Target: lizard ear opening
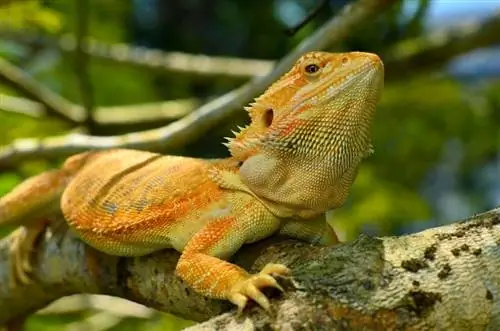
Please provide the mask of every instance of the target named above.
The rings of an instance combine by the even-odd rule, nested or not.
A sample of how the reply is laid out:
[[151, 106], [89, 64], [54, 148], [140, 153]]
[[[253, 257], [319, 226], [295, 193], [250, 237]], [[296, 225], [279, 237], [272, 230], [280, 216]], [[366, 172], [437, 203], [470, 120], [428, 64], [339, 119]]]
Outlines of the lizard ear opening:
[[266, 127], [272, 126], [271, 125], [274, 117], [274, 113], [272, 108], [268, 108], [264, 114], [264, 123]]

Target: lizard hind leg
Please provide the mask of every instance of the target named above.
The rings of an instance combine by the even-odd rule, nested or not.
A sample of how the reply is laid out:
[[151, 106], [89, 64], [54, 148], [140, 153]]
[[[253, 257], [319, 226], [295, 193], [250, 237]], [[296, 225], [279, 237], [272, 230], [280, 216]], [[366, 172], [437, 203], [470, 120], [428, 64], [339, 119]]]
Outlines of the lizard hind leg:
[[38, 222], [26, 226], [22, 226], [18, 228], [10, 235], [11, 243], [9, 250], [10, 261], [10, 284], [11, 288], [14, 288], [20, 284], [26, 285], [32, 282], [31, 274], [33, 270], [32, 261], [34, 248], [39, 237], [44, 231], [46, 227], [46, 222]]
[[336, 233], [332, 226], [327, 222], [325, 213], [314, 218], [305, 220], [297, 219], [290, 219], [285, 221], [279, 231], [279, 234], [317, 245], [323, 246], [338, 245], [340, 242]]
[[30, 282], [29, 274], [32, 270], [31, 262], [32, 252], [37, 239], [45, 229], [52, 215], [60, 212], [59, 201], [62, 193], [75, 172], [83, 165], [86, 154], [82, 154], [71, 157], [66, 161], [64, 169], [51, 170], [29, 178], [22, 182], [6, 195], [0, 198], [0, 225], [16, 225], [20, 227], [11, 234], [10, 257], [10, 265], [11, 285], [14, 286], [18, 283], [25, 284]]

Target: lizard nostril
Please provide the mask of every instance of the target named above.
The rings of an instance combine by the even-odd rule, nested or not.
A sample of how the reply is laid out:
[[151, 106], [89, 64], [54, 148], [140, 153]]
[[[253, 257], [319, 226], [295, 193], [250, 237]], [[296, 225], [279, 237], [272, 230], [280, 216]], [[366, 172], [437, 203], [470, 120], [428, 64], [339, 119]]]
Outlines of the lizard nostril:
[[269, 127], [272, 123], [274, 115], [273, 110], [274, 109], [271, 108], [267, 109], [264, 115], [264, 122], [266, 127]]

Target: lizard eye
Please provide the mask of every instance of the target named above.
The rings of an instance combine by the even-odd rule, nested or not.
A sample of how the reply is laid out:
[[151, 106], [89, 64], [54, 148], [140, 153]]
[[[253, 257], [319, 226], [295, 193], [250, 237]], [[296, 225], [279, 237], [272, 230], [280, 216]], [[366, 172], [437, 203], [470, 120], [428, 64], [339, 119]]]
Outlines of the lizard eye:
[[304, 69], [306, 73], [310, 75], [314, 75], [316, 73], [320, 70], [320, 67], [316, 64], [310, 64], [306, 66], [305, 67]]
[[264, 115], [264, 123], [266, 127], [269, 127], [272, 123], [274, 115], [273, 110], [274, 109], [271, 108], [267, 109]]
[[341, 61], [343, 65], [345, 65], [349, 63], [350, 61], [350, 60], [347, 56], [343, 56]]

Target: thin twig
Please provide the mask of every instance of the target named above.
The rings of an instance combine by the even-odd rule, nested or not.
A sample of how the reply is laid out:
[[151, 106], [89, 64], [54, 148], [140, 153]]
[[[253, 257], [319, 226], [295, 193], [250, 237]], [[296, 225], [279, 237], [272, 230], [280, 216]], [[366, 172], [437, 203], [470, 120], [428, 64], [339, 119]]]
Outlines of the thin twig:
[[285, 32], [287, 35], [291, 36], [295, 35], [298, 30], [299, 30], [313, 19], [320, 11], [324, 7], [328, 4], [328, 0], [320, 0], [316, 6], [296, 25], [293, 27], [286, 29]]
[[[401, 75], [402, 70], [410, 74], [421, 73], [440, 66], [451, 58], [478, 47], [485, 47], [500, 42], [500, 34], [494, 32], [500, 29], [500, 11], [483, 21], [463, 22], [456, 26], [449, 27], [444, 30], [432, 32], [424, 36], [402, 41], [384, 53], [383, 58], [386, 65], [386, 81], [394, 80], [408, 75]], [[138, 123], [177, 119], [189, 113], [200, 104], [200, 100], [194, 99], [186, 99], [144, 104], [97, 108], [95, 112], [95, 121], [101, 125], [114, 125]], [[15, 96], [0, 95], [0, 110], [18, 113], [35, 117], [42, 116], [45, 109], [42, 104]], [[253, 75], [262, 76], [274, 65], [275, 61], [262, 61], [268, 64], [263, 65], [261, 70], [254, 71]], [[239, 59], [243, 65], [254, 60]], [[115, 114], [126, 114], [119, 117]]]
[[[166, 52], [156, 49], [151, 49], [119, 43], [111, 44], [89, 37], [85, 41], [84, 51], [95, 60], [104, 61], [120, 65], [135, 66], [143, 69], [162, 70], [168, 73], [173, 73], [185, 75], [206, 76], [219, 76], [242, 80], [254, 77], [258, 73], [268, 72], [272, 69], [273, 61], [222, 56], [211, 56], [185, 53], [181, 52]], [[75, 37], [70, 34], [65, 34], [57, 38], [37, 33], [31, 33], [26, 30], [21, 31], [13, 30], [6, 26], [2, 26], [0, 21], [0, 39], [13, 41], [24, 44], [56, 48], [64, 52], [71, 53], [75, 51], [76, 44]]]
[[[53, 116], [75, 125], [82, 125], [85, 120], [85, 111], [83, 107], [72, 102], [53, 92], [42, 84], [31, 77], [21, 69], [0, 57], [0, 81], [30, 99], [3, 94], [0, 94], [0, 111], [5, 111], [18, 113], [33, 117]], [[94, 109], [94, 122], [98, 125], [129, 125], [135, 120], [139, 122], [152, 122], [156, 120], [173, 120], [181, 117], [192, 111], [194, 107], [199, 106], [199, 101], [192, 99], [185, 99], [135, 105], [104, 107]], [[109, 110], [117, 111], [114, 113], [104, 114]], [[123, 111], [123, 116], [116, 117]]]
[[74, 124], [78, 124], [82, 120], [81, 116], [81, 112], [76, 109], [77, 107], [68, 100], [53, 92], [48, 88], [41, 84], [36, 80], [21, 69], [12, 64], [8, 61], [0, 57], [0, 82], [1, 82], [27, 97], [42, 103], [53, 115], [67, 122]]
[[384, 63], [386, 64], [386, 80], [393, 79], [399, 77], [406, 77], [411, 74], [421, 74], [438, 67], [455, 56], [468, 52], [472, 50], [500, 43], [500, 9], [494, 12], [486, 19], [481, 21], [473, 20], [463, 21], [459, 24], [450, 28], [444, 28], [423, 36], [400, 42], [386, 52], [383, 56]]
[[[173, 121], [183, 117], [196, 109], [203, 102], [199, 99], [195, 98], [185, 98], [187, 99], [167, 100], [167, 101], [104, 107], [95, 107], [94, 112], [94, 120], [100, 126], [116, 126], [137, 124], [137, 125], [156, 122]], [[36, 118], [40, 118], [46, 116], [46, 109], [43, 104], [20, 97], [0, 93], [0, 111], [14, 113]]]

